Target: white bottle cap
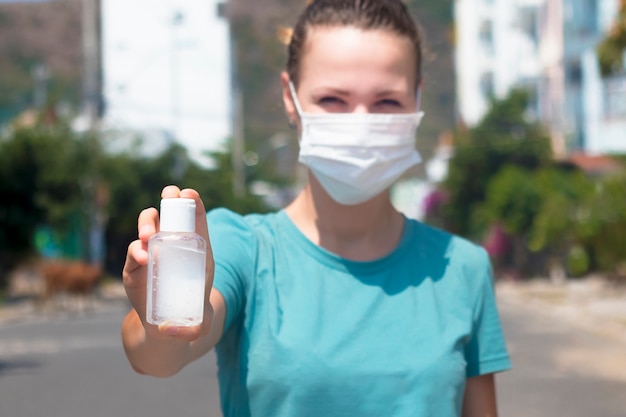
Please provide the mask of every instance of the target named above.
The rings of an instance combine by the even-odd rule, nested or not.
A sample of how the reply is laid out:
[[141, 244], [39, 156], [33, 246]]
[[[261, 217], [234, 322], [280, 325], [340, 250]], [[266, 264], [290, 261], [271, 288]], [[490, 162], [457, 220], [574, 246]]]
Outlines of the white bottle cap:
[[195, 211], [196, 207], [195, 200], [182, 198], [167, 198], [161, 200], [160, 223], [160, 231], [171, 232], [195, 232]]

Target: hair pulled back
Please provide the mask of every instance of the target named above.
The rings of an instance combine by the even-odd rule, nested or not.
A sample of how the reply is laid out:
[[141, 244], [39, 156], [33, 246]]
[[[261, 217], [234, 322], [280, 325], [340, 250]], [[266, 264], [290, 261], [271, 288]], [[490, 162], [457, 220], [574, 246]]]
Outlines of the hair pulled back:
[[299, 79], [299, 69], [309, 29], [315, 27], [342, 27], [351, 26], [363, 30], [386, 30], [408, 39], [414, 47], [416, 66], [416, 85], [420, 86], [422, 75], [421, 69], [422, 59], [422, 40], [417, 23], [413, 20], [405, 4], [400, 0], [315, 0], [309, 4], [300, 16], [294, 29], [288, 48], [287, 71], [292, 82], [297, 86]]

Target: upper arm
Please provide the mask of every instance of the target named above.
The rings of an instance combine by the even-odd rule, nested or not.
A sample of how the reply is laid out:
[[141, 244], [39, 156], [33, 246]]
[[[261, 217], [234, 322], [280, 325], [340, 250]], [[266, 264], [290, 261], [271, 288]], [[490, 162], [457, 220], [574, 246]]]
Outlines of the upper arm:
[[480, 261], [474, 263], [474, 268], [471, 272], [476, 279], [472, 281], [474, 285], [472, 290], [474, 302], [472, 330], [471, 338], [465, 348], [465, 357], [468, 364], [466, 384], [463, 401], [462, 417], [497, 417], [497, 408], [494, 373], [510, 369], [511, 365], [506, 346], [495, 297], [493, 277], [489, 259], [485, 251], [481, 249], [480, 255], [475, 258]]
[[486, 374], [466, 379], [466, 386], [463, 400], [462, 417], [497, 417], [497, 406], [494, 374]]
[[208, 213], [207, 217], [212, 245], [212, 250], [215, 266], [211, 299], [224, 315], [220, 320], [218, 327], [223, 331], [228, 329], [233, 320], [239, 315], [244, 307], [250, 284], [254, 278], [257, 252], [257, 237], [254, 229], [244, 217], [224, 209], [217, 209]]
[[470, 299], [472, 300], [471, 335], [465, 346], [464, 352], [467, 365], [466, 377], [470, 378], [481, 375], [503, 371], [512, 368], [506, 345], [495, 296], [493, 276], [489, 259], [485, 251], [481, 249], [479, 253], [475, 256], [471, 265], [466, 272], [468, 277]]

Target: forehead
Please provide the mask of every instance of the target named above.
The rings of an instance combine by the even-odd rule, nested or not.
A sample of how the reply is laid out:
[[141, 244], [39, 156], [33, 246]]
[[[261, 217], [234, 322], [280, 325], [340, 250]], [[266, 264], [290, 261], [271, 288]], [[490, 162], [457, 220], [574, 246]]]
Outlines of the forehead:
[[392, 88], [404, 88], [413, 89], [416, 77], [415, 53], [410, 40], [387, 30], [363, 30], [353, 27], [313, 27], [308, 30], [299, 71], [299, 86], [322, 83], [340, 84], [336, 87], [349, 88], [369, 87]]

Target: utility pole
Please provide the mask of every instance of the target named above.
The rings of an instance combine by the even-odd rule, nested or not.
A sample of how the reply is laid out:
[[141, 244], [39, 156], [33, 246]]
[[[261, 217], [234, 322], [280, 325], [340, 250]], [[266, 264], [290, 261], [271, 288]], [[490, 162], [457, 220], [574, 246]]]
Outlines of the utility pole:
[[184, 15], [179, 11], [174, 11], [171, 20], [171, 74], [171, 129], [172, 135], [175, 141], [180, 141], [179, 123], [180, 119], [180, 109], [179, 88], [180, 82], [179, 65], [178, 61], [179, 57], [177, 53], [178, 47], [178, 30], [184, 22]]
[[99, 118], [100, 102], [100, 35], [99, 20], [100, 0], [82, 0], [82, 58], [83, 62], [82, 73], [82, 113], [87, 119], [87, 124], [90, 131], [95, 130]]
[[[101, 106], [100, 48], [100, 0], [82, 0], [82, 12], [81, 16], [82, 26], [82, 95], [81, 110], [82, 116], [86, 118], [86, 123], [89, 136], [93, 136], [97, 132]], [[85, 204], [89, 219], [87, 246], [88, 246], [88, 260], [95, 265], [102, 266], [105, 258], [105, 243], [104, 234], [107, 216], [104, 206], [106, 202], [104, 195], [107, 186], [99, 182], [98, 174], [92, 173], [85, 180], [87, 200]]]
[[229, 23], [231, 80], [231, 93], [233, 98], [232, 109], [233, 114], [232, 119], [232, 139], [231, 162], [233, 171], [232, 184], [232, 189], [234, 197], [243, 197], [246, 191], [245, 180], [245, 170], [244, 155], [245, 149], [243, 105], [243, 93], [241, 90], [238, 67], [238, 47], [232, 26], [232, 14], [230, 5], [228, 0], [225, 0], [218, 5], [218, 14]]
[[235, 113], [234, 117], [233, 138], [232, 160], [233, 168], [233, 194], [237, 197], [243, 197], [245, 194], [245, 174], [244, 153], [245, 151], [244, 136], [243, 103], [243, 95], [240, 88], [236, 87], [234, 93], [234, 107]]

